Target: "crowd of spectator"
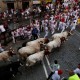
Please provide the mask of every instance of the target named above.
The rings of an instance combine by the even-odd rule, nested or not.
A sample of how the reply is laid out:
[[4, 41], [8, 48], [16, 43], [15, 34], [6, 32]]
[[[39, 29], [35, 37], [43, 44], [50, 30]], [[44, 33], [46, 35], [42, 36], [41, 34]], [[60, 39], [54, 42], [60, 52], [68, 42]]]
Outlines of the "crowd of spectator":
[[49, 80], [80, 80], [80, 64], [78, 64], [74, 70], [64, 70], [67, 71], [68, 71], [68, 77], [67, 78], [62, 76], [63, 73], [64, 75], [64, 72], [61, 68], [61, 67], [57, 60], [56, 59], [52, 65], [51, 64], [52, 70], [48, 78], [46, 79]]
[[[70, 33], [74, 34], [73, 33], [73, 32], [75, 29], [77, 24], [80, 24], [80, 22], [77, 20], [80, 19], [80, 2], [79, 2], [75, 0], [68, 0], [62, 3], [59, 3], [59, 2], [55, 5], [54, 5], [51, 3], [45, 4], [40, 7], [41, 6], [35, 7], [34, 6], [31, 12], [31, 8], [27, 8], [27, 9], [23, 11], [24, 10], [13, 10], [15, 9], [6, 10], [5, 12], [1, 12], [0, 15], [0, 35], [3, 35], [4, 36], [4, 40], [7, 40], [5, 39], [6, 37], [6, 32], [10, 34], [8, 35], [11, 35], [13, 43], [16, 43], [17, 41], [22, 39], [23, 40], [27, 38], [27, 36], [29, 40], [30, 39], [33, 37], [35, 39], [39, 38], [42, 31], [43, 32], [44, 30], [45, 34], [44, 37], [47, 38], [50, 31], [51, 35], [52, 35], [57, 31], [63, 32], [64, 31], [68, 28], [70, 29]], [[49, 76], [47, 80], [49, 80], [51, 78], [53, 80], [61, 80], [61, 74], [64, 73], [61, 69], [59, 64], [57, 60], [55, 60], [53, 65], [51, 65], [52, 69], [52, 71]], [[80, 64], [78, 64], [78, 67], [74, 70], [70, 70], [69, 73], [69, 77], [64, 79], [65, 80], [80, 80]], [[20, 26], [16, 29], [12, 30], [10, 30], [8, 26], [9, 26], [10, 23], [17, 23], [24, 20], [29, 19], [27, 18], [31, 19], [31, 21], [29, 25], [28, 24], [26, 25], [18, 25]], [[0, 41], [0, 52], [4, 51], [3, 47], [2, 46]], [[0, 40], [1, 42], [1, 37]], [[38, 18], [35, 18], [36, 17]]]
[[[68, 28], [70, 28], [70, 31], [72, 34], [75, 29], [78, 22], [78, 24], [80, 23], [79, 18], [80, 20], [80, 2], [73, 0], [68, 0], [70, 1], [65, 1], [62, 3], [59, 2], [59, 0], [56, 4], [56, 5], [51, 4], [53, 3], [42, 4], [36, 7], [33, 7], [32, 9], [28, 7], [27, 9], [23, 10], [16, 10], [12, 9], [8, 10], [5, 11], [0, 13], [0, 33], [2, 36], [0, 38], [0, 42], [2, 38], [3, 39], [5, 43], [6, 41], [6, 33], [10, 33], [9, 34], [11, 37], [12, 35], [13, 43], [15, 43], [18, 37], [22, 39], [25, 39], [27, 36], [30, 40], [32, 35], [34, 38], [35, 39], [40, 37], [41, 30], [42, 31], [46, 32], [45, 33], [44, 37], [48, 37], [49, 32], [50, 30], [51, 34], [53, 34], [57, 31], [61, 31], [62, 32], [66, 30]], [[11, 22], [15, 24], [16, 23], [20, 20], [22, 21], [28, 18], [30, 19], [30, 23], [28, 26], [28, 23], [25, 27], [25, 25], [20, 25], [18, 26], [19, 28], [12, 30], [9, 29], [9, 23], [11, 23]]]

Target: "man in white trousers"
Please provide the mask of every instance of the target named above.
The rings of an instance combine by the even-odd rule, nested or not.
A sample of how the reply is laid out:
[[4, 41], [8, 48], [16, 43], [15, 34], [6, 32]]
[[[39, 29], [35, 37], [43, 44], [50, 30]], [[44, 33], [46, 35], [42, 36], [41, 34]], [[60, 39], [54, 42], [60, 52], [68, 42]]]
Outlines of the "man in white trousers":
[[50, 23], [51, 34], [54, 34], [55, 30], [55, 20], [51, 20]]
[[62, 26], [62, 22], [61, 21], [59, 22], [58, 31], [61, 30]]
[[49, 32], [48, 31], [48, 27], [46, 25], [44, 29], [45, 29], [45, 34], [44, 38], [46, 38], [47, 37]]
[[62, 28], [61, 32], [64, 32], [66, 27], [66, 23], [62, 22], [62, 26], [61, 30]]
[[73, 34], [74, 29], [75, 31], [76, 26], [75, 22], [72, 22], [71, 24], [71, 28], [70, 33]]

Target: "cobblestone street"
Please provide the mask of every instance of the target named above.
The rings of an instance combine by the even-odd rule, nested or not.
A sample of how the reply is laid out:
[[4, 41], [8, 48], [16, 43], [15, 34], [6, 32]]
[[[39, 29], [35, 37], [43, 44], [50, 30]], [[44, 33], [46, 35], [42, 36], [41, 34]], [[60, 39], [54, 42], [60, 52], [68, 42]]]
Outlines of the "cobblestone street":
[[[0, 0], [0, 80], [49, 80], [48, 79], [49, 76], [51, 79], [50, 80], [80, 80], [80, 35], [80, 0]], [[50, 77], [50, 73], [52, 73], [52, 76]], [[73, 70], [70, 72], [68, 71]], [[57, 62], [58, 60], [58, 64]], [[60, 70], [60, 74], [59, 72]]]
[[[74, 69], [78, 66], [77, 65], [80, 61], [80, 51], [78, 49], [80, 45], [80, 34], [79, 36], [80, 33], [76, 31], [75, 31], [74, 35], [70, 36], [66, 42], [62, 45], [59, 51], [53, 50], [51, 54], [50, 53], [49, 58], [50, 64], [54, 64], [53, 63], [56, 58], [58, 60], [62, 70], [64, 71], [64, 75], [62, 76], [67, 77], [68, 77], [68, 72], [65, 70], [67, 69], [71, 70], [69, 69]], [[22, 75], [18, 74], [17, 73], [16, 77], [11, 79], [12, 80], [46, 80], [46, 78], [44, 70], [41, 63], [38, 63], [33, 66], [31, 67], [26, 67], [26, 70], [24, 67], [20, 67], [20, 71], [22, 72]], [[18, 42], [17, 41], [17, 45], [15, 44], [13, 44], [9, 43], [9, 46], [6, 48], [10, 48], [8, 47], [13, 46], [14, 49], [17, 50], [17, 48], [21, 46], [21, 44], [26, 40]], [[48, 73], [49, 75], [50, 71], [45, 59], [44, 57], [44, 61], [47, 68]], [[16, 60], [16, 59], [15, 55], [12, 59], [11, 57], [12, 60]], [[1, 63], [4, 64], [6, 63]]]

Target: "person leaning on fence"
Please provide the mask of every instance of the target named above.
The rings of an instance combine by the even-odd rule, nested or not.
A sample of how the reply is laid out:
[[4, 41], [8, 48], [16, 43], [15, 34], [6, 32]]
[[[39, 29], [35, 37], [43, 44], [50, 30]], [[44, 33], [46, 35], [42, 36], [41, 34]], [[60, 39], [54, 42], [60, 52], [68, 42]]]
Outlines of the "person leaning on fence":
[[59, 65], [57, 60], [54, 60], [54, 64], [51, 65], [52, 70], [51, 71], [51, 72], [47, 80], [49, 80], [52, 76], [55, 72], [56, 74], [56, 70], [57, 72], [60, 68], [60, 65]]

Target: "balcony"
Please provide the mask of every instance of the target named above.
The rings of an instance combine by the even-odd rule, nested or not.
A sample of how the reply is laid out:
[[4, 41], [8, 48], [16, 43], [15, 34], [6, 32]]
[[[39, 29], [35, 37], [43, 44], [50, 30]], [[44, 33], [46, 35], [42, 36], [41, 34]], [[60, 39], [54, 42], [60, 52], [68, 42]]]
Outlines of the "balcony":
[[16, 1], [14, 0], [2, 0], [6, 2], [7, 1]]

